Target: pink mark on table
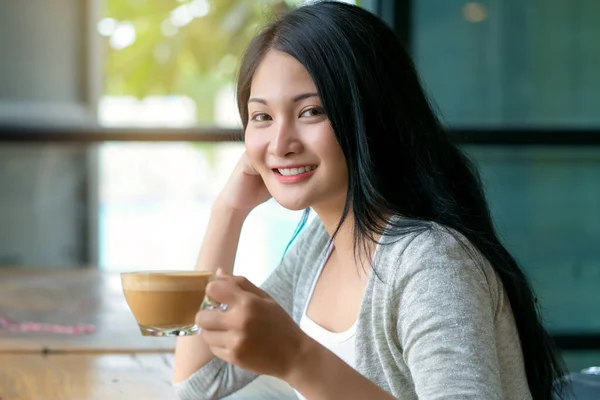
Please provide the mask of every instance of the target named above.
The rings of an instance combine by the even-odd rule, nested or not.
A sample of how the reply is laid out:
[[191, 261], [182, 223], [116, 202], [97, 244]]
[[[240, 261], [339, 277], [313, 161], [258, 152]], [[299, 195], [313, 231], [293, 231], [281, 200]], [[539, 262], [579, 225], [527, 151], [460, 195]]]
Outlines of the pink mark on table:
[[0, 330], [4, 329], [15, 332], [45, 332], [59, 334], [79, 335], [80, 334], [89, 334], [95, 332], [95, 326], [92, 324], [82, 324], [68, 325], [18, 321], [6, 316], [0, 316]]

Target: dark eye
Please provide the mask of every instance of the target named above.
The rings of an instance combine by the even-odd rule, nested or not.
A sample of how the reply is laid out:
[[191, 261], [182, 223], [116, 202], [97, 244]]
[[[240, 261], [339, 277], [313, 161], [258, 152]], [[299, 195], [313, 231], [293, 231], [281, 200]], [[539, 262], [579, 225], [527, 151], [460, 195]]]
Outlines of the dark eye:
[[319, 116], [325, 114], [324, 109], [322, 108], [314, 107], [312, 108], [306, 109], [306, 110], [302, 112], [301, 116], [310, 117], [314, 117]]
[[270, 121], [271, 119], [271, 118], [268, 114], [264, 113], [257, 113], [253, 115], [252, 116], [251, 120], [254, 121], [261, 122]]

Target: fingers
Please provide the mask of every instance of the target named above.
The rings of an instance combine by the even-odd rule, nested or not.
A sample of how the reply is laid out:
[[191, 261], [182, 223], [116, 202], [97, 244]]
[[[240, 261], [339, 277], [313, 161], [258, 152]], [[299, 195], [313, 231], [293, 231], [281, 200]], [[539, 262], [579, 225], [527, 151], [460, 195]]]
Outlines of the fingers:
[[204, 330], [219, 331], [224, 331], [230, 328], [230, 327], [227, 315], [225, 313], [212, 311], [208, 310], [203, 310], [205, 311], [200, 311], [196, 314], [195, 321], [198, 326]]
[[271, 298], [268, 294], [250, 282], [247, 278], [240, 276], [235, 276], [221, 270], [217, 270], [217, 279], [209, 284], [206, 292], [210, 299], [219, 303], [227, 304], [231, 309], [245, 294], [250, 293], [262, 298]]
[[214, 356], [223, 360], [230, 363], [230, 358], [231, 351], [228, 345], [230, 340], [229, 336], [231, 334], [227, 331], [218, 331], [202, 330], [200, 335], [205, 343], [209, 348], [211, 352]]
[[196, 316], [196, 323], [200, 328], [208, 330], [221, 331], [228, 330], [233, 328], [247, 317], [246, 312], [249, 304], [253, 304], [254, 300], [270, 298], [268, 294], [255, 286], [244, 277], [230, 275], [219, 271], [218, 278], [207, 285], [206, 292], [207, 296], [213, 301], [227, 305], [227, 311], [222, 312], [213, 310], [203, 310], [198, 312]]
[[207, 345], [212, 348], [226, 348], [231, 341], [230, 338], [231, 333], [228, 331], [221, 331], [205, 330], [203, 329], [200, 334], [202, 338]]
[[206, 288], [206, 293], [209, 298], [215, 302], [227, 304], [229, 308], [233, 308], [241, 299], [244, 295], [245, 292], [235, 283], [231, 276], [220, 276], [219, 278], [209, 283]]
[[243, 290], [254, 294], [260, 297], [265, 298], [270, 297], [268, 294], [256, 286], [246, 278], [242, 276], [235, 276], [225, 271], [220, 268], [218, 268], [216, 272], [217, 277], [221, 279], [225, 279], [232, 280]]
[[242, 276], [231, 276], [231, 279], [243, 290], [247, 292], [252, 293], [262, 298], [266, 298], [271, 297], [265, 292], [256, 286], [246, 278]]

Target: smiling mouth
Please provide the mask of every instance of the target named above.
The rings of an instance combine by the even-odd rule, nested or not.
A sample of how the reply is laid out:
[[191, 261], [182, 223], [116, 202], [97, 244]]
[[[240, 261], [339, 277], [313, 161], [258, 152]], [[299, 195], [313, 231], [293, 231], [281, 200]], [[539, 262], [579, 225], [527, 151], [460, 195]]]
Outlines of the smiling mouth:
[[285, 176], [292, 176], [301, 175], [301, 174], [315, 170], [318, 167], [315, 165], [311, 166], [306, 166], [295, 168], [277, 168], [272, 170], [275, 171], [279, 173], [280, 175]]

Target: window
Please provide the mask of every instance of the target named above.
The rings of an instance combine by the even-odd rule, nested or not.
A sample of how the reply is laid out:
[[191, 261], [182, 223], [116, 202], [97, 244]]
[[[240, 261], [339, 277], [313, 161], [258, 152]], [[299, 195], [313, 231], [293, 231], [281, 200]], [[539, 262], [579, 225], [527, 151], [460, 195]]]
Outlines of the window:
[[437, 1], [413, 0], [411, 45], [417, 66], [426, 86], [434, 98], [446, 123], [452, 127], [489, 128], [531, 127], [580, 128], [600, 126], [600, 115], [597, 111], [600, 107], [600, 49], [596, 41], [600, 33], [600, 3], [593, 0], [570, 2], [551, 0], [543, 2], [512, 0], [463, 1], [457, 0]]
[[600, 198], [600, 148], [554, 147], [535, 146], [524, 148], [467, 146], [466, 150], [479, 167], [489, 201], [494, 220], [502, 240], [526, 271], [536, 289], [547, 318], [547, 326], [557, 333], [600, 332], [600, 317], [597, 296], [600, 278]]

